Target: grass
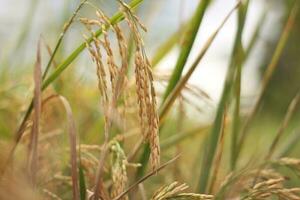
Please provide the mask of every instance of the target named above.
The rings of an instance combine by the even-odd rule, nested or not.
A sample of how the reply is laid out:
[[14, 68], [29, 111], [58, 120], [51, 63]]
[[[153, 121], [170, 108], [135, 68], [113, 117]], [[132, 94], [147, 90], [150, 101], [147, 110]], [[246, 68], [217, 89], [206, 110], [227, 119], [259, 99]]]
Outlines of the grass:
[[[82, 0], [63, 28], [53, 49], [47, 43], [47, 38], [43, 39], [49, 58], [44, 67], [42, 54], [43, 48], [39, 40], [33, 75], [27, 75], [27, 79], [33, 79], [33, 93], [28, 106], [24, 100], [20, 98], [20, 105], [26, 110], [22, 114], [13, 112], [2, 106], [1, 118], [12, 115], [22, 115], [20, 126], [17, 122], [6, 125], [5, 130], [11, 130], [10, 136], [5, 138], [1, 134], [0, 179], [0, 199], [71, 199], [80, 200], [91, 199], [116, 200], [139, 199], [164, 200], [171, 199], [238, 199], [242, 200], [265, 199], [300, 199], [299, 177], [300, 171], [300, 157], [292, 153], [298, 149], [299, 127], [293, 124], [299, 104], [299, 91], [292, 100], [282, 120], [272, 122], [270, 127], [263, 122], [255, 124], [253, 120], [259, 120], [258, 110], [264, 99], [264, 95], [286, 45], [295, 23], [299, 3], [295, 2], [289, 13], [271, 60], [262, 78], [262, 86], [250, 112], [242, 113], [242, 89], [243, 69], [255, 47], [268, 12], [264, 11], [248, 45], [243, 43], [244, 29], [248, 16], [248, 7], [251, 1], [238, 1], [210, 35], [195, 58], [191, 58], [191, 51], [205, 15], [210, 6], [214, 6], [213, 1], [203, 0], [199, 2], [192, 17], [160, 45], [152, 57], [148, 57], [143, 38], [147, 29], [134, 10], [143, 4], [143, 0], [132, 0], [128, 4], [120, 0], [114, 3], [120, 7], [113, 16], [109, 17], [104, 10], [87, 0]], [[189, 84], [190, 79], [201, 64], [207, 53], [227, 22], [236, 13], [237, 30], [233, 36], [234, 42], [229, 59], [228, 69], [221, 97], [213, 113], [214, 119], [205, 123], [199, 118], [189, 118], [189, 111], [199, 107], [198, 103], [209, 101], [209, 96], [199, 88]], [[62, 61], [58, 63], [57, 55], [73, 23], [79, 23], [84, 29], [83, 42]], [[156, 66], [178, 44], [179, 55], [162, 91], [156, 90], [160, 81], [156, 75]], [[84, 84], [74, 75], [75, 59], [81, 55], [91, 59], [87, 66], [93, 66], [97, 83]], [[58, 78], [63, 85], [58, 92], [51, 86]], [[6, 95], [9, 90], [4, 78], [0, 92]], [[87, 9], [95, 14], [93, 18], [84, 16], [82, 9]], [[259, 146], [259, 139], [264, 139], [263, 147]], [[253, 143], [259, 148], [253, 152]], [[192, 60], [191, 65], [187, 65], [188, 58]], [[22, 34], [26, 34], [27, 29], [22, 29]], [[31, 22], [31, 14], [26, 21]], [[294, 128], [294, 134], [288, 133]], [[0, 100], [0, 106], [5, 101]], [[26, 88], [27, 93], [32, 91]], [[213, 112], [208, 109], [204, 112]]]

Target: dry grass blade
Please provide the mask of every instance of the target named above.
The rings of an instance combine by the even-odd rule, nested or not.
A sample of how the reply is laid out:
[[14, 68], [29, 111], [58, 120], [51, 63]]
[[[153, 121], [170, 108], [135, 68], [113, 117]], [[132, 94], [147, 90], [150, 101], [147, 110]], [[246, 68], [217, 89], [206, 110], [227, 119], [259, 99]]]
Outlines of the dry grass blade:
[[156, 174], [161, 170], [165, 168], [167, 166], [174, 162], [174, 161], [178, 159], [179, 155], [177, 156], [155, 169], [151, 172], [146, 175], [138, 180], [138, 181], [133, 184], [125, 191], [115, 198], [112, 200], [118, 200], [120, 199], [129, 192], [136, 187], [141, 183], [148, 179], [150, 177]]
[[165, 101], [161, 108], [159, 113], [160, 121], [163, 121], [164, 118], [170, 109], [172, 105], [181, 91], [185, 86], [191, 76], [197, 67], [211, 45], [215, 38], [226, 22], [232, 14], [238, 7], [240, 4], [240, 0], [234, 7], [227, 15], [225, 18], [219, 26], [213, 33], [209, 38], [204, 45], [204, 46], [194, 62], [193, 63], [191, 67], [183, 78], [178, 82], [176, 86], [172, 92]]
[[[54, 55], [53, 54], [53, 52], [51, 48], [44, 37], [42, 36], [41, 35], [42, 40], [49, 55], [50, 56]], [[53, 57], [53, 61], [52, 62], [55, 69], [57, 67], [57, 63]]]
[[34, 108], [33, 123], [31, 133], [29, 148], [29, 172], [31, 179], [33, 185], [35, 185], [36, 181], [37, 166], [38, 156], [38, 138], [40, 126], [41, 108], [41, 83], [42, 81], [41, 64], [40, 39], [38, 42], [37, 56], [34, 71], [34, 86], [35, 84], [34, 93]]
[[79, 184], [78, 177], [78, 166], [77, 159], [76, 140], [76, 130], [71, 107], [68, 101], [63, 96], [59, 96], [59, 98], [63, 104], [66, 111], [68, 123], [68, 128], [70, 143], [70, 147], [71, 167], [72, 186], [73, 198], [75, 200], [79, 200], [79, 195], [80, 197], [79, 191], [79, 187], [78, 182]]

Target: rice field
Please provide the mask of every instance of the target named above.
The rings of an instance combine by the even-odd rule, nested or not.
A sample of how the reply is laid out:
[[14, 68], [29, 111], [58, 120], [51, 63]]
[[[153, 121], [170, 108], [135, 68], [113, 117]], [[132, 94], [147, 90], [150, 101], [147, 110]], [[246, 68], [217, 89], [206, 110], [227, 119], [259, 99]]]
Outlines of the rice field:
[[[140, 8], [148, 0], [114, 1], [113, 14], [93, 1], [82, 0], [67, 18], [54, 42], [42, 35], [37, 38], [36, 46], [27, 50], [33, 52], [32, 65], [26, 65], [25, 70], [10, 67], [10, 59], [6, 58], [1, 59], [0, 92], [0, 199], [7, 200], [55, 199], [94, 200], [166, 200], [170, 199], [211, 200], [249, 200], [272, 199], [295, 200], [300, 199], [300, 161], [298, 144], [300, 139], [298, 118], [300, 96], [299, 89], [293, 96], [280, 119], [263, 115], [265, 111], [263, 105], [274, 74], [280, 65], [280, 60], [292, 33], [297, 24], [299, 4], [296, 0], [289, 10], [267, 64], [261, 75], [260, 86], [255, 97], [251, 97], [251, 105], [244, 107], [241, 87], [244, 67], [253, 52], [263, 26], [259, 23], [246, 46], [243, 40], [251, 0], [237, 1], [202, 45], [202, 48], [192, 60], [191, 65], [187, 62], [191, 57], [191, 53], [206, 13], [213, 4], [213, 0], [200, 0], [190, 18], [182, 23], [179, 29], [159, 44], [153, 55], [148, 53], [147, 44], [144, 40], [148, 28], [138, 13]], [[192, 77], [228, 21], [236, 17], [236, 32], [233, 36], [233, 48], [228, 50], [230, 55], [224, 84], [220, 98], [217, 103], [200, 87], [189, 82]], [[175, 64], [167, 74], [161, 73], [157, 66], [176, 46], [178, 50], [178, 56], [174, 58]], [[81, 43], [68, 53], [65, 43], [71, 29], [80, 32], [80, 38], [70, 38]], [[22, 62], [22, 55], [26, 55], [26, 50], [15, 48], [9, 56], [16, 62]], [[18, 43], [26, 34], [30, 34], [30, 26], [26, 25]], [[90, 74], [81, 75], [79, 67]], [[261, 19], [262, 23], [268, 14], [267, 9]], [[77, 62], [79, 58], [83, 58], [88, 62]], [[28, 14], [28, 24], [32, 20]]]

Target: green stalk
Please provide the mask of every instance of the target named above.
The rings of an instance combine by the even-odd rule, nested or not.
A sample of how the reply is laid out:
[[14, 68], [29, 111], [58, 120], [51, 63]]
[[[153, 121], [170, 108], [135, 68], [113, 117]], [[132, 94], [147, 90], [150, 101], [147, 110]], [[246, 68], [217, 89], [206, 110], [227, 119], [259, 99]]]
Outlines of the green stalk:
[[226, 77], [222, 95], [217, 111], [217, 112], [211, 132], [207, 139], [206, 145], [204, 151], [200, 176], [199, 187], [198, 192], [202, 193], [206, 192], [212, 167], [213, 162], [218, 146], [220, 134], [221, 134], [223, 117], [224, 115], [230, 99], [230, 94], [234, 81], [234, 76], [237, 68], [237, 64], [234, 58], [236, 53], [240, 51], [241, 45], [241, 41], [242, 33], [244, 25], [244, 20], [239, 24], [236, 35], [232, 54], [232, 58]]
[[242, 40], [242, 33], [246, 18], [246, 17], [249, 1], [247, 1], [244, 5], [239, 7], [238, 14], [238, 30], [235, 43], [237, 44], [237, 47], [233, 53], [232, 58], [234, 60], [230, 61], [236, 65], [236, 74], [234, 88], [234, 107], [233, 118], [232, 131], [231, 152], [231, 167], [232, 171], [235, 168], [236, 164], [236, 159], [237, 151], [236, 153], [237, 145], [238, 135], [240, 123], [240, 102], [241, 84], [242, 64], [244, 63], [245, 59], [245, 55], [243, 55], [244, 49], [243, 51]]
[[174, 69], [163, 97], [163, 101], [165, 100], [174, 88], [179, 80], [181, 76], [184, 67], [189, 56], [199, 28], [203, 18], [205, 12], [211, 0], [201, 0], [194, 15], [184, 34], [183, 41], [181, 45], [181, 49], [179, 57], [176, 64], [175, 69]]

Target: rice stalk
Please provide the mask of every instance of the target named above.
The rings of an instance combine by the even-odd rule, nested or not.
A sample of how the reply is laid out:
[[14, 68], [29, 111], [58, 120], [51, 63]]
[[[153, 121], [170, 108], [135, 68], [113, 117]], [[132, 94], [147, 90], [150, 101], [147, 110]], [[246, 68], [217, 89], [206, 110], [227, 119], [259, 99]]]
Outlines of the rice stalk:
[[234, 105], [232, 129], [231, 153], [231, 167], [232, 171], [235, 168], [236, 164], [236, 157], [237, 151], [236, 153], [238, 138], [238, 134], [240, 126], [240, 104], [241, 88], [242, 70], [242, 66], [245, 60], [245, 55], [243, 55], [244, 51], [242, 41], [242, 36], [248, 8], [249, 2], [250, 1], [247, 1], [239, 7], [238, 14], [237, 26], [238, 26], [236, 35], [235, 39], [234, 48], [231, 58], [230, 65], [235, 65], [236, 67], [235, 77], [234, 84], [234, 98], [233, 96], [234, 101]]

